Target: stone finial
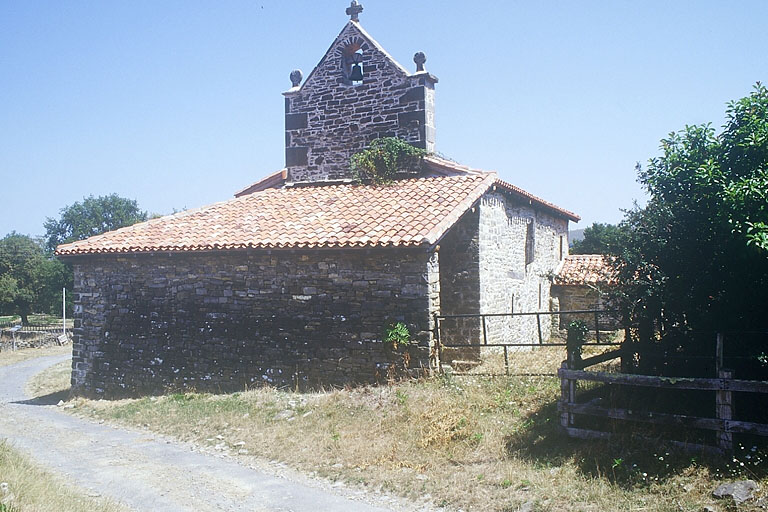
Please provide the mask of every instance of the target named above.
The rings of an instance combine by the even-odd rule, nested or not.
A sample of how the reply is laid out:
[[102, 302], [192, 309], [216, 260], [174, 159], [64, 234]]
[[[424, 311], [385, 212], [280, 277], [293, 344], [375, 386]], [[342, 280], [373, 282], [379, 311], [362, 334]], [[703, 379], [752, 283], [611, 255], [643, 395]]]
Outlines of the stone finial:
[[425, 69], [424, 65], [427, 59], [426, 58], [425, 54], [422, 52], [418, 52], [414, 55], [413, 59], [417, 66], [417, 72], [421, 72], [425, 71]]
[[298, 87], [301, 83], [303, 76], [302, 71], [298, 69], [291, 71], [290, 78], [293, 87]]
[[359, 15], [364, 9], [363, 5], [356, 0], [352, 0], [350, 6], [346, 10], [346, 14], [350, 16], [352, 21], [359, 21]]

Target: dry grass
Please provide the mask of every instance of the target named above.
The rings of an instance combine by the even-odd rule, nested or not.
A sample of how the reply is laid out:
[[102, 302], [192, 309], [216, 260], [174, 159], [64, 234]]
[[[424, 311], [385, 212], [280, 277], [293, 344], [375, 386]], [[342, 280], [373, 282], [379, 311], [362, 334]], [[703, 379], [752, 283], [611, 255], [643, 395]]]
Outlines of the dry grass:
[[0, 366], [5, 366], [15, 364], [29, 359], [46, 356], [63, 355], [72, 352], [72, 346], [71, 345], [57, 346], [52, 346], [39, 348], [19, 349], [15, 351], [9, 350], [4, 350], [0, 352]]
[[33, 377], [26, 385], [26, 391], [29, 396], [34, 398], [47, 397], [60, 397], [64, 399], [68, 398], [71, 386], [71, 359], [52, 366], [46, 370]]
[[76, 411], [83, 415], [147, 428], [206, 446], [212, 451], [241, 452], [283, 462], [311, 473], [417, 499], [426, 496], [436, 504], [465, 510], [514, 511], [525, 502], [535, 503], [535, 510], [582, 511], [700, 511], [704, 505], [714, 506], [710, 494], [718, 482], [712, 466], [688, 455], [658, 450], [650, 453], [645, 446], [596, 444], [563, 439], [557, 432], [555, 406], [558, 384], [554, 378], [483, 378], [474, 377], [407, 382], [392, 386], [300, 394], [265, 388], [227, 395], [191, 393], [113, 402], [76, 400]]
[[39, 468], [26, 457], [4, 442], [0, 441], [0, 504], [0, 511], [7, 512], [117, 512], [128, 511], [123, 507], [103, 499], [93, 498], [67, 484], [62, 480]]
[[[635, 442], [592, 443], [566, 439], [558, 433], [556, 403], [560, 383], [555, 377], [525, 376], [490, 378], [476, 375], [464, 377], [453, 376], [374, 387], [307, 393], [295, 393], [266, 388], [225, 395], [192, 393], [114, 401], [73, 399], [74, 413], [133, 426], [141, 426], [199, 444], [214, 452], [242, 453], [279, 461], [310, 473], [416, 499], [425, 499], [453, 509], [506, 512], [516, 511], [523, 503], [532, 503], [535, 510], [582, 511], [700, 511], [705, 505], [723, 511], [737, 508], [712, 501], [711, 492], [721, 480], [749, 477], [768, 485], [759, 456], [724, 463]], [[556, 369], [563, 354], [550, 349], [511, 354], [510, 361], [520, 373], [554, 364]], [[68, 368], [63, 364], [46, 371], [30, 383], [30, 390], [39, 396], [68, 390]], [[503, 355], [493, 353], [484, 364], [485, 369], [503, 367]], [[744, 504], [738, 510], [763, 510], [754, 505]]]

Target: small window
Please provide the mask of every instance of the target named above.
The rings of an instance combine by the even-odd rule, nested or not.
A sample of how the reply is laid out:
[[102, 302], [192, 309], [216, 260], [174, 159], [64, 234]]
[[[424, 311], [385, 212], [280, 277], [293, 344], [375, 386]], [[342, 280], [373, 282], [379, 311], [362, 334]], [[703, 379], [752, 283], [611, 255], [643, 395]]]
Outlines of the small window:
[[525, 261], [526, 265], [530, 265], [534, 261], [535, 257], [535, 226], [532, 218], [527, 225], [526, 237], [525, 254]]
[[541, 311], [542, 309], [542, 284], [540, 281], [538, 284], [538, 311]]
[[559, 259], [563, 261], [564, 255], [564, 236], [561, 235], [559, 238]]

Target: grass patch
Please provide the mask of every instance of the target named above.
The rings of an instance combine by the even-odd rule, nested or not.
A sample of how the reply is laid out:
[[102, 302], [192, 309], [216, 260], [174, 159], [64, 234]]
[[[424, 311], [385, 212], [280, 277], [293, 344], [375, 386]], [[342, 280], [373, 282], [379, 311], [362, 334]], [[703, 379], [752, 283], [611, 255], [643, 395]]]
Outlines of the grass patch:
[[[149, 429], [206, 446], [212, 451], [248, 454], [275, 460], [320, 476], [417, 499], [426, 496], [436, 504], [465, 510], [514, 511], [524, 503], [532, 503], [535, 510], [590, 511], [614, 510], [695, 511], [714, 504], [710, 494], [721, 479], [748, 477], [767, 483], [755, 467], [745, 470], [736, 463], [722, 465], [663, 448], [654, 450], [630, 440], [620, 443], [583, 442], [564, 438], [558, 433], [556, 404], [560, 382], [554, 377], [496, 377], [469, 376], [410, 381], [389, 386], [307, 393], [295, 393], [266, 388], [225, 395], [191, 393], [113, 401], [74, 400], [75, 412], [85, 416]], [[743, 504], [739, 510], [752, 510]]]
[[57, 403], [61, 400], [66, 400], [70, 397], [71, 383], [71, 360], [67, 360], [52, 366], [49, 368], [33, 377], [26, 385], [26, 393], [31, 397], [43, 402], [53, 404]]
[[0, 501], [0, 511], [9, 512], [44, 511], [71, 512], [122, 512], [128, 509], [107, 500], [89, 497], [82, 491], [67, 484], [62, 480], [43, 470], [33, 463], [25, 456], [13, 448], [6, 441], [0, 441]]
[[62, 355], [67, 354], [72, 352], [72, 346], [71, 345], [19, 349], [15, 351], [9, 349], [0, 351], [0, 366], [5, 366], [15, 364], [29, 359], [46, 356]]

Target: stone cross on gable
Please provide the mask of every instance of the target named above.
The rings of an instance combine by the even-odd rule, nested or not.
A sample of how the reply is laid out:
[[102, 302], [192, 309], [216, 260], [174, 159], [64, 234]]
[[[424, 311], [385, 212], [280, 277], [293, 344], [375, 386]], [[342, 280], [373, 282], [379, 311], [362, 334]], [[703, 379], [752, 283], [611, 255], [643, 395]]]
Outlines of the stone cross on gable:
[[363, 5], [356, 0], [352, 0], [350, 6], [346, 10], [346, 14], [350, 16], [352, 21], [359, 21], [359, 15], [364, 9]]

